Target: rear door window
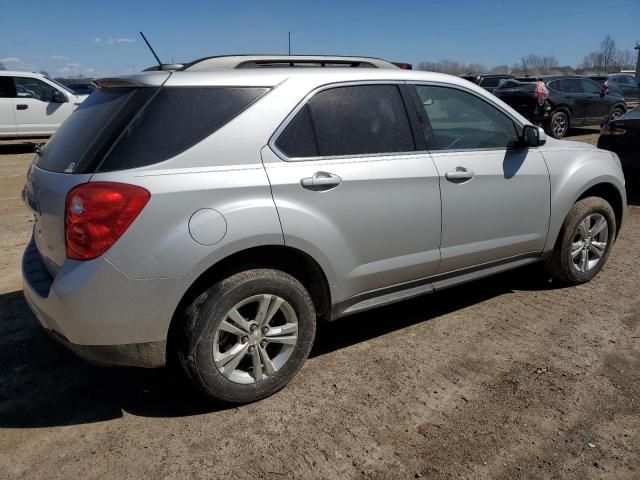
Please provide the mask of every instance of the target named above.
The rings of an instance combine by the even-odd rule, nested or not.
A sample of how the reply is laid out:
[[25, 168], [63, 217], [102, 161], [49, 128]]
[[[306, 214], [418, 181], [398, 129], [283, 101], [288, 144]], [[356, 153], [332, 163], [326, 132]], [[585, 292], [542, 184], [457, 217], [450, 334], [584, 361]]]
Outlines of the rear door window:
[[562, 90], [564, 93], [575, 94], [584, 93], [580, 79], [561, 79], [562, 85]]
[[582, 79], [581, 81], [582, 83], [582, 87], [585, 93], [590, 94], [598, 94], [598, 95], [602, 93], [602, 87], [592, 80], [588, 79]]
[[294, 157], [372, 155], [416, 151], [408, 116], [398, 85], [379, 84], [338, 87], [322, 91], [312, 97], [309, 101], [296, 115], [276, 140], [276, 147], [289, 157]]
[[41, 168], [57, 172], [82, 173], [128, 169], [158, 163], [174, 156], [194, 145], [226, 124], [268, 91], [268, 88], [240, 87], [164, 87], [160, 88], [128, 88], [99, 89], [90, 95], [56, 132], [47, 144], [36, 164]]

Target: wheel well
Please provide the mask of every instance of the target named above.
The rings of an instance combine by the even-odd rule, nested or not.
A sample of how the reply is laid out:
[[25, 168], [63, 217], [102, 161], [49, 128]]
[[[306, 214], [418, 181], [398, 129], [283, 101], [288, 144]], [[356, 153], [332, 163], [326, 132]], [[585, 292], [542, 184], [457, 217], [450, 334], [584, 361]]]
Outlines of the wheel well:
[[310, 255], [292, 247], [273, 245], [252, 248], [238, 252], [218, 262], [210, 267], [194, 281], [182, 298], [173, 315], [169, 329], [167, 345], [167, 356], [168, 360], [174, 350], [173, 346], [176, 339], [176, 334], [181, 323], [183, 313], [188, 305], [204, 290], [218, 281], [241, 271], [256, 268], [271, 268], [283, 271], [293, 276], [306, 288], [312, 298], [318, 319], [326, 319], [330, 313], [331, 301], [329, 285], [326, 277], [321, 267]]
[[627, 110], [626, 105], [622, 103], [618, 103], [620, 104], [615, 104], [611, 111], [613, 111], [617, 109], [619, 109], [626, 113]]
[[623, 202], [621, 194], [615, 186], [609, 183], [602, 183], [591, 187], [582, 194], [577, 200], [578, 201], [584, 198], [594, 196], [602, 198], [608, 202], [614, 211], [616, 222], [616, 237], [620, 229], [623, 213]]

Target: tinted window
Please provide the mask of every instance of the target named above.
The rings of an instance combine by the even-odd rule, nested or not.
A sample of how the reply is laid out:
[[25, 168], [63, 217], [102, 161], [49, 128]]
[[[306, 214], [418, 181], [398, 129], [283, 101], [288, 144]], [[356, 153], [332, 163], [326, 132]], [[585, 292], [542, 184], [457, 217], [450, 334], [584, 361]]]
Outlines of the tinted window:
[[81, 103], [71, 116], [59, 127], [47, 143], [37, 161], [37, 165], [42, 169], [58, 172], [69, 172], [80, 173], [94, 171], [95, 166], [103, 157], [107, 150], [134, 115], [153, 95], [158, 90], [150, 88], [128, 89], [119, 88], [106, 90], [100, 89]]
[[547, 83], [547, 86], [548, 88], [558, 92], [563, 92], [562, 87], [562, 82], [559, 80], [555, 80]]
[[432, 150], [449, 150], [495, 148], [501, 149], [513, 146], [517, 140], [517, 136], [514, 123], [510, 118], [487, 102], [476, 96], [466, 92], [451, 88], [417, 85], [417, 92], [427, 114], [431, 128], [427, 128], [428, 148]]
[[481, 86], [486, 87], [497, 87], [502, 79], [503, 78], [497, 77], [486, 77], [488, 78], [483, 78], [480, 83]]
[[158, 93], [134, 118], [125, 130], [98, 170], [107, 171], [131, 168], [157, 163], [172, 157], [194, 145], [217, 130], [232, 119], [268, 90], [264, 88], [253, 88], [231, 87], [220, 88], [202, 87], [179, 88], [175, 87], [161, 88]]
[[617, 82], [622, 85], [632, 86], [636, 85], [636, 82], [634, 82], [634, 78], [627, 76], [619, 76], [621, 77], [617, 77]]
[[601, 94], [602, 90], [602, 87], [595, 82], [591, 80], [587, 79], [583, 79], [581, 80], [584, 92], [590, 94]]
[[88, 97], [58, 130], [47, 144], [38, 162], [40, 167], [48, 170], [77, 173], [97, 171], [108, 171], [131, 168], [157, 163], [172, 157], [197, 143], [224, 125], [266, 92], [267, 88], [217, 87], [167, 87], [158, 89], [149, 88], [98, 90]]
[[0, 98], [10, 98], [15, 97], [15, 90], [13, 78], [8, 76], [0, 76]]
[[17, 98], [31, 98], [49, 103], [57, 90], [50, 85], [38, 79], [26, 77], [14, 77], [14, 80]]
[[276, 147], [289, 157], [311, 157], [319, 155], [318, 148], [309, 110], [308, 105], [305, 105], [296, 115], [287, 126], [276, 142]]
[[580, 79], [561, 79], [562, 85], [562, 92], [567, 93], [583, 93], [582, 85]]
[[323, 91], [312, 97], [308, 104], [317, 140], [320, 156], [372, 154], [414, 151], [415, 147], [406, 110], [397, 85], [366, 85], [335, 88]]

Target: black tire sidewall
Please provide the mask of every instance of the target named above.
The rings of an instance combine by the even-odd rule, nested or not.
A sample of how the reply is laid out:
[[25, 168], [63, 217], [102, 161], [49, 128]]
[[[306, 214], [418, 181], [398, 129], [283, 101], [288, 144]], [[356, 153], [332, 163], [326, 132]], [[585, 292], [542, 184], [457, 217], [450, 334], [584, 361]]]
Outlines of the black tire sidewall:
[[[269, 396], [284, 387], [296, 374], [308, 356], [314, 341], [316, 322], [315, 310], [309, 294], [297, 280], [284, 272], [273, 270], [251, 270], [234, 275], [216, 284], [200, 296], [194, 303], [200, 302], [197, 308], [188, 310], [187, 332], [181, 355], [185, 369], [196, 385], [208, 395], [220, 401], [231, 403], [247, 403]], [[298, 341], [290, 357], [282, 368], [271, 377], [259, 382], [248, 384], [239, 384], [228, 379], [220, 373], [213, 360], [213, 341], [217, 327], [222, 322], [229, 310], [242, 300], [257, 294], [272, 294], [281, 297], [291, 305], [297, 315], [298, 325]], [[207, 299], [200, 299], [205, 294]]]
[[[576, 284], [586, 283], [591, 280], [599, 273], [606, 263], [610, 254], [615, 238], [617, 226], [614, 213], [610, 205], [605, 201], [599, 198], [590, 197], [575, 204], [567, 219], [563, 229], [563, 233], [561, 243], [557, 252], [558, 256], [556, 260], [559, 264], [559, 273], [565, 283]], [[608, 236], [606, 249], [601, 259], [595, 267], [586, 272], [580, 272], [576, 270], [570, 258], [571, 247], [580, 224], [587, 216], [596, 213], [602, 214], [606, 219], [608, 226]]]
[[[552, 114], [549, 123], [549, 135], [553, 138], [559, 139], [565, 137], [569, 130], [569, 120], [570, 122], [569, 116], [566, 112], [562, 111], [557, 111]], [[564, 116], [566, 120], [566, 128], [562, 136], [556, 136], [553, 130], [553, 126], [554, 122], [558, 116]]]

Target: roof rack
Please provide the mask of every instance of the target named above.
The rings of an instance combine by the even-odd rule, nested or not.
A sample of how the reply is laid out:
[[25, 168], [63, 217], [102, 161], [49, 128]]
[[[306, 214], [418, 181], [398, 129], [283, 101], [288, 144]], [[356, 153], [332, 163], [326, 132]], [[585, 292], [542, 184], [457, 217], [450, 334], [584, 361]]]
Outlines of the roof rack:
[[201, 58], [185, 65], [178, 70], [185, 71], [202, 71], [222, 69], [269, 68], [312, 67], [344, 67], [367, 68], [400, 68], [411, 69], [411, 64], [396, 64], [381, 59], [368, 57], [361, 57], [313, 55], [233, 55], [229, 56], [216, 56]]

